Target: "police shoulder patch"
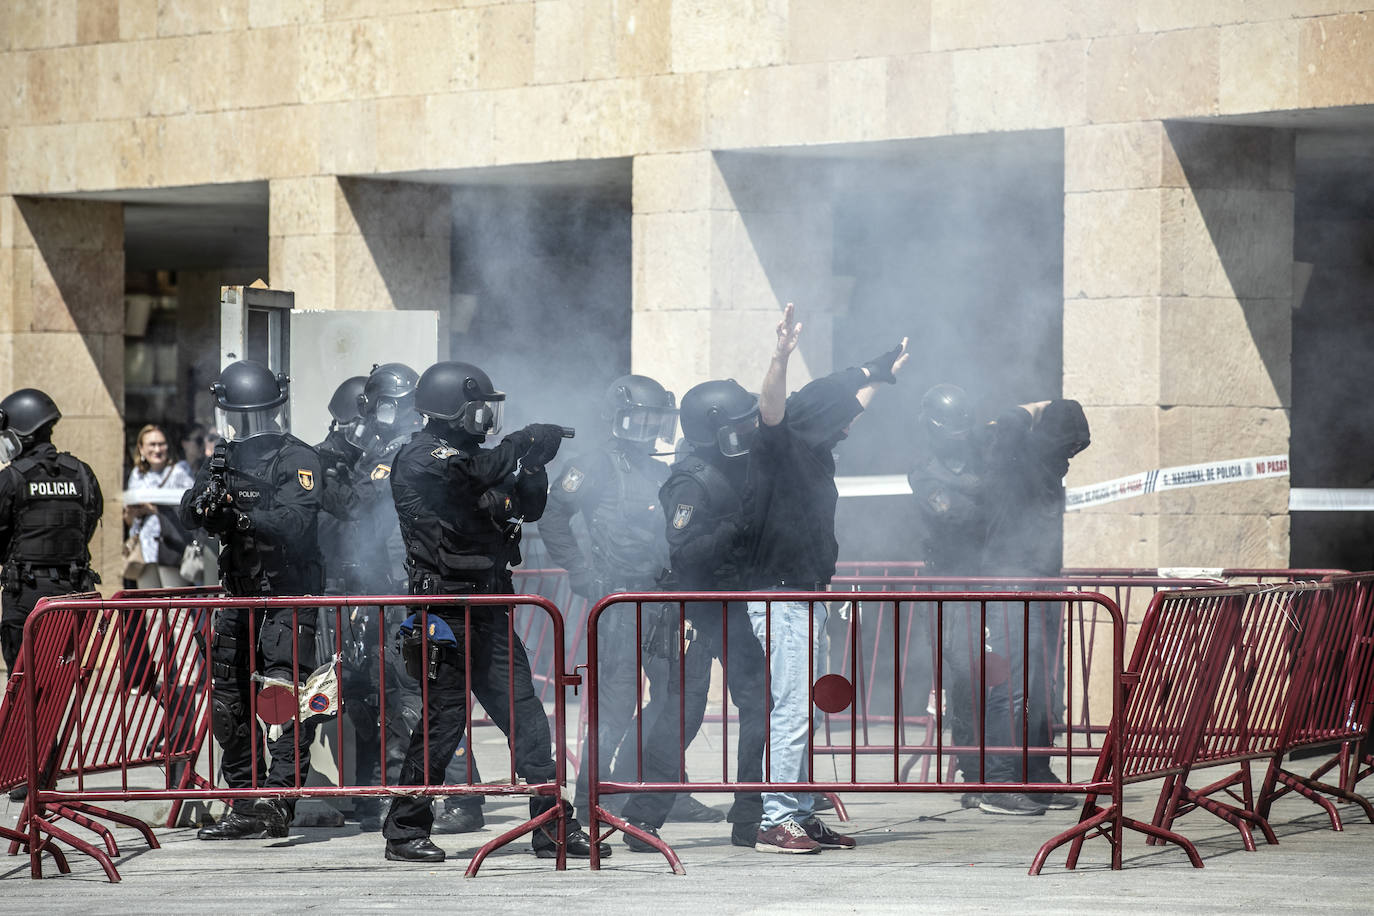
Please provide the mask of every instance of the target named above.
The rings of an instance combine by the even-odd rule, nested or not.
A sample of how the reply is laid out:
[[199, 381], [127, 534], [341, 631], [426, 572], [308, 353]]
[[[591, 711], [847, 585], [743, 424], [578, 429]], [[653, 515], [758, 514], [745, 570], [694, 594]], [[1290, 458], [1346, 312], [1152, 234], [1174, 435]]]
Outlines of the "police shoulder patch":
[[314, 478], [313, 471], [304, 469], [298, 469], [297, 474], [297, 478], [300, 485], [304, 490], [309, 491], [313, 490], [314, 486]]
[[679, 504], [676, 508], [672, 522], [673, 527], [680, 530], [685, 528], [690, 523], [694, 510], [694, 505]]
[[373, 480], [380, 480], [388, 478], [391, 472], [391, 467], [386, 464], [379, 464], [371, 471], [370, 478]]
[[442, 444], [431, 451], [431, 456], [439, 460], [443, 460], [459, 454], [458, 450], [446, 444]]
[[561, 484], [562, 489], [570, 493], [576, 492], [580, 487], [585, 477], [584, 473], [578, 469], [570, 466], [565, 472], [562, 479]]

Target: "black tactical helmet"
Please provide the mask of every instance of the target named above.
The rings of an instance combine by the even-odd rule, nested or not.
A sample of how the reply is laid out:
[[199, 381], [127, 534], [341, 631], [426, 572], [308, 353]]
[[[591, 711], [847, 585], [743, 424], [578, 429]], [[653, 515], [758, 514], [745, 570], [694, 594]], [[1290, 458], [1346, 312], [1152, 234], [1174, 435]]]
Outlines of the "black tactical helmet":
[[458, 421], [463, 429], [475, 436], [493, 435], [499, 432], [505, 394], [494, 389], [487, 374], [474, 365], [453, 361], [444, 361], [429, 367], [420, 377], [415, 388], [415, 409], [424, 416], [447, 421]]
[[921, 421], [930, 436], [939, 442], [966, 438], [973, 427], [973, 416], [966, 393], [956, 385], [942, 383], [934, 386], [923, 395], [921, 407]]
[[625, 440], [639, 442], [652, 442], [658, 439], [672, 441], [676, 429], [677, 413], [674, 395], [652, 378], [632, 374], [622, 376], [611, 383], [603, 399], [602, 417], [610, 423], [612, 435]]
[[695, 386], [685, 394], [681, 403], [680, 416], [683, 434], [688, 441], [697, 446], [717, 446], [725, 456], [734, 457], [748, 453], [759, 422], [758, 400], [733, 379], [703, 382]]
[[357, 407], [361, 416], [375, 415], [378, 403], [384, 399], [398, 401], [414, 394], [419, 375], [407, 365], [393, 362], [374, 366], [366, 380], [364, 388], [357, 400]]
[[61, 414], [55, 402], [43, 391], [32, 388], [23, 388], [0, 400], [0, 430], [12, 431], [20, 437], [31, 436], [42, 427], [59, 419]]
[[367, 378], [363, 376], [354, 376], [347, 379], [339, 385], [331, 398], [328, 407], [331, 417], [341, 425], [346, 425], [361, 417], [358, 399], [362, 394]]
[[210, 387], [219, 415], [219, 426], [230, 440], [243, 440], [263, 433], [280, 431], [282, 427], [282, 406], [286, 403], [289, 378], [283, 373], [273, 374], [268, 368], [254, 361], [241, 360], [224, 367], [217, 382]]

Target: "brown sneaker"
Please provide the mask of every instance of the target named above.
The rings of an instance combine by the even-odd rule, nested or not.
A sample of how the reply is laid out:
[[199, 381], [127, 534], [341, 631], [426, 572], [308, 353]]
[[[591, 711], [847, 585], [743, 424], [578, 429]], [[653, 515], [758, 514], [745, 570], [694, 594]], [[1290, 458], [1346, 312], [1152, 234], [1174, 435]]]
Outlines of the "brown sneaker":
[[760, 829], [754, 847], [756, 851], [771, 853], [806, 854], [819, 852], [821, 848], [820, 844], [810, 837], [802, 826], [791, 818], [773, 827]]
[[822, 849], [834, 849], [853, 850], [856, 846], [856, 840], [852, 837], [839, 834], [828, 827], [818, 818], [813, 816], [801, 824], [807, 836], [818, 844]]

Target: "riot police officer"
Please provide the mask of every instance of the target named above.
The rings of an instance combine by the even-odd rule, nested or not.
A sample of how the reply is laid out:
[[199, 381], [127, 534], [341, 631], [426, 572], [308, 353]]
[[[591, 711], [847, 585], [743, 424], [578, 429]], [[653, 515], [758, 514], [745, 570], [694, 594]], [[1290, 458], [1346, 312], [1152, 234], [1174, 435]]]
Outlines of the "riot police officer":
[[[743, 590], [752, 586], [748, 559], [753, 527], [745, 512], [747, 456], [759, 424], [758, 400], [732, 379], [701, 382], [683, 396], [680, 415], [682, 431], [692, 451], [672, 466], [668, 479], [659, 491], [671, 566], [670, 585], [687, 590]], [[736, 741], [738, 782], [762, 781], [766, 694], [763, 654], [743, 603], [700, 603], [686, 606], [691, 630], [683, 627], [673, 604], [666, 627], [671, 636], [661, 648], [673, 667], [669, 681], [677, 681], [676, 664], [684, 664], [682, 741], [692, 742], [704, 718], [713, 659], [728, 664], [730, 698], [739, 711], [739, 733]], [[651, 723], [645, 735], [643, 768], [646, 781], [677, 782], [680, 778], [679, 716], [668, 710]], [[758, 793], [738, 793], [726, 819], [732, 824], [732, 844], [754, 847], [763, 810]], [[641, 830], [655, 835], [667, 818], [673, 803], [672, 795], [635, 794], [624, 807], [623, 816]], [[627, 833], [625, 843], [634, 851], [654, 851], [652, 847]], [[682, 653], [680, 631], [697, 634]]]
[[[226, 367], [211, 388], [224, 438], [181, 501], [181, 516], [188, 529], [202, 527], [220, 538], [219, 570], [225, 591], [233, 597], [321, 594], [324, 582], [317, 532], [322, 473], [315, 450], [282, 429], [288, 379], [253, 361], [238, 361]], [[265, 675], [302, 683], [314, 666], [314, 612], [275, 607], [267, 611], [235, 608], [218, 611], [210, 653], [213, 682], [212, 725], [221, 749], [221, 769], [226, 785], [234, 789], [252, 786], [253, 773], [265, 774], [264, 789], [304, 784], [309, 771], [309, 749], [314, 729], [287, 721], [280, 736], [269, 743], [270, 769], [261, 756], [262, 738], [250, 711], [250, 675], [255, 668]], [[199, 838], [209, 840], [286, 836], [294, 811], [294, 800], [277, 798], [239, 799], [218, 823], [200, 829]]]
[[[407, 552], [410, 594], [513, 594], [510, 566], [519, 562], [519, 521], [538, 519], [544, 510], [548, 485], [544, 465], [555, 456], [561, 441], [561, 427], [536, 423], [506, 437], [493, 449], [482, 448], [483, 439], [498, 432], [505, 397], [478, 366], [443, 361], [427, 369], [416, 386], [415, 405], [427, 422], [397, 453], [391, 475], [392, 492]], [[413, 660], [420, 676], [429, 678], [424, 724], [414, 730], [398, 782], [402, 785], [439, 785], [466, 728], [466, 682], [500, 729], [511, 739], [514, 771], [532, 783], [550, 781], [555, 773], [547, 715], [534, 690], [526, 652], [509, 644], [509, 607], [435, 608], [427, 612], [431, 629], [444, 622], [455, 636], [451, 648], [430, 641], [431, 658]], [[430, 840], [433, 816], [427, 797], [396, 796], [383, 827], [388, 860], [441, 862], [446, 854]], [[567, 837], [567, 855], [589, 856], [591, 842], [573, 821]], [[541, 857], [556, 857], [556, 842], [550, 830], [537, 830], [533, 837], [534, 852]], [[532, 815], [550, 809], [556, 799], [535, 795], [530, 802]]]
[[[348, 594], [357, 590], [351, 555], [356, 515], [356, 499], [351, 482], [352, 468], [361, 456], [365, 422], [359, 411], [358, 399], [366, 382], [366, 376], [355, 376], [345, 380], [335, 389], [328, 406], [331, 417], [330, 427], [324, 440], [314, 446], [320, 461], [323, 474], [321, 482], [320, 501], [323, 512], [319, 519], [318, 536], [324, 564], [326, 591], [330, 594]], [[332, 638], [325, 643], [332, 646]]]
[[[594, 601], [611, 592], [653, 590], [668, 561], [662, 510], [656, 495], [668, 476], [668, 466], [653, 457], [656, 441], [672, 442], [678, 421], [674, 395], [650, 377], [630, 374], [612, 381], [603, 399], [601, 417], [609, 425], [610, 437], [594, 449], [571, 459], [550, 489], [548, 504], [538, 528], [552, 561], [568, 570], [573, 592]], [[631, 730], [638, 702], [636, 622], [630, 606], [609, 609], [599, 620], [599, 738], [601, 775], [620, 774], [637, 773], [638, 746]], [[645, 658], [642, 666], [650, 678], [650, 701], [642, 713], [648, 723], [664, 708], [676, 708], [676, 679], [669, 679], [662, 658]], [[720, 821], [721, 814], [683, 793], [673, 813], [681, 820]], [[576, 783], [575, 804], [580, 812], [586, 809], [589, 772], [582, 766]], [[572, 519], [580, 513], [587, 531], [587, 542], [580, 546], [572, 530]]]
[[88, 543], [103, 512], [103, 498], [97, 478], [88, 465], [68, 453], [58, 452], [51, 441], [53, 429], [61, 414], [53, 400], [41, 390], [24, 387], [0, 401], [0, 462], [9, 463], [0, 473], [0, 554], [3, 558], [3, 611], [0, 615], [0, 646], [8, 672], [12, 672], [20, 651], [25, 620], [40, 598], [88, 590], [99, 580], [91, 570]]
[[[352, 492], [355, 518], [346, 558], [350, 594], [395, 595], [406, 590], [405, 548], [391, 491], [391, 475], [397, 452], [423, 424], [414, 406], [417, 372], [400, 362], [374, 365], [354, 403], [361, 417], [361, 453], [347, 473]], [[380, 785], [381, 752], [380, 695], [385, 690], [387, 711], [386, 764], [392, 784], [397, 779], [412, 732], [421, 719], [419, 683], [407, 674], [393, 639], [405, 613], [401, 607], [385, 608], [386, 634], [384, 638], [379, 607], [352, 607], [345, 623], [343, 683], [347, 710], [355, 728], [356, 769], [359, 777]], [[444, 832], [469, 832], [483, 827], [482, 796], [462, 795], [445, 799], [445, 810], [435, 824]], [[364, 831], [381, 828], [381, 801], [374, 796], [356, 798], [354, 806]], [[450, 782], [480, 782], [474, 759], [466, 755], [453, 759], [446, 777]], [[385, 685], [378, 655], [386, 651]]]

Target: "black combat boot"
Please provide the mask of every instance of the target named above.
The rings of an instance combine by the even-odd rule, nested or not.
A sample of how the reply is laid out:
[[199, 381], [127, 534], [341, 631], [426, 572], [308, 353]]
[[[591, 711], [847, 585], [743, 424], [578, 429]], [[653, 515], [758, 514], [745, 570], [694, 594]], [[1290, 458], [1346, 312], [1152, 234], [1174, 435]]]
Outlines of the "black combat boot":
[[269, 837], [268, 827], [261, 818], [251, 815], [245, 815], [230, 809], [218, 822], [202, 828], [197, 833], [198, 839], [209, 840], [259, 839]]

